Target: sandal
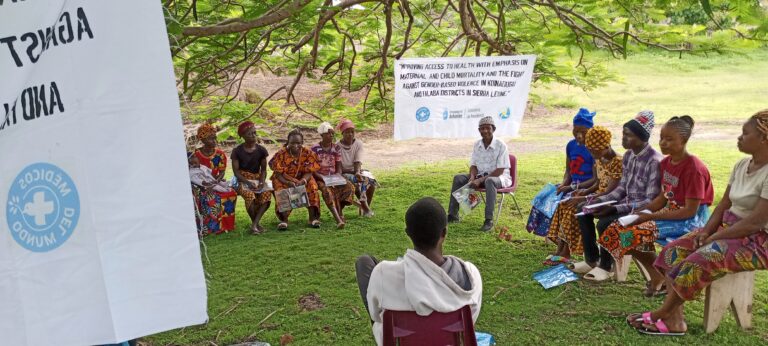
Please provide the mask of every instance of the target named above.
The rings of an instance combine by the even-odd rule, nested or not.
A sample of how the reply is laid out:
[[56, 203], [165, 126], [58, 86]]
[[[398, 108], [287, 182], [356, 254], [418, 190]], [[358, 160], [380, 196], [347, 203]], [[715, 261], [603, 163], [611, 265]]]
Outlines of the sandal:
[[651, 285], [651, 281], [647, 281], [646, 283], [646, 287], [644, 291], [644, 296], [647, 297], [656, 297], [667, 294], [666, 283], [662, 283], [658, 288], [652, 288]]
[[309, 226], [313, 228], [320, 228], [320, 221], [318, 220], [312, 220]]
[[288, 223], [286, 222], [281, 222], [277, 225], [277, 229], [281, 231], [286, 230], [288, 227]]
[[570, 269], [575, 273], [580, 274], [585, 274], [589, 272], [594, 268], [585, 261], [581, 261], [581, 262], [574, 263], [570, 263], [570, 264], [566, 266]]
[[640, 327], [644, 324], [650, 325], [656, 322], [652, 320], [650, 311], [639, 314], [632, 314], [627, 317], [626, 321], [631, 328], [636, 328]]
[[[635, 329], [640, 333], [648, 335], [661, 336], [685, 336], [687, 331], [677, 332], [670, 331], [666, 324], [662, 319], [658, 319], [658, 320], [654, 322], [649, 324], [645, 324], [638, 328]], [[653, 326], [657, 330], [652, 330], [647, 327], [647, 325]]]
[[564, 263], [566, 264], [570, 263], [570, 259], [566, 257], [555, 255], [554, 256], [550, 255], [542, 263], [543, 265], [548, 266], [553, 266], [558, 265]]
[[595, 282], [602, 282], [608, 280], [611, 276], [610, 272], [607, 271], [599, 267], [594, 267], [594, 268], [584, 275], [583, 279]]
[[345, 223], [343, 222], [339, 222], [341, 223], [337, 223], [337, 229], [339, 229], [340, 230], [345, 228]]

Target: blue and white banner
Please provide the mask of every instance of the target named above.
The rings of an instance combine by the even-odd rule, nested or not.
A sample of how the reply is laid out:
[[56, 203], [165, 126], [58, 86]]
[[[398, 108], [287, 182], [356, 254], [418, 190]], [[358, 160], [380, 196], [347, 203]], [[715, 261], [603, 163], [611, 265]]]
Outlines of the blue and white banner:
[[401, 140], [421, 137], [428, 138], [479, 138], [478, 127], [478, 120], [485, 116], [493, 116], [497, 129], [495, 133], [499, 137], [517, 136], [519, 131], [528, 98], [536, 57], [532, 55], [518, 56], [459, 57], [449, 58], [411, 58], [397, 60], [394, 67], [395, 81], [395, 115], [394, 140]]
[[196, 231], [179, 106], [166, 30], [160, 2], [156, 0], [114, 1], [78, 0], [0, 0], [0, 345], [95, 345], [119, 342], [175, 328], [202, 323], [207, 319], [207, 295]]

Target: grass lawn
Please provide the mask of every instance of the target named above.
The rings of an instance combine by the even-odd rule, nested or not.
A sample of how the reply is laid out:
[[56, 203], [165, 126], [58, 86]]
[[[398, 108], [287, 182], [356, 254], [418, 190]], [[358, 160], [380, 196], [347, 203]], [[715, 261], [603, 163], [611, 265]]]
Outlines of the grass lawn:
[[[404, 212], [412, 202], [423, 196], [432, 196], [447, 204], [452, 175], [466, 171], [465, 161], [449, 161], [436, 165], [413, 165], [377, 173], [382, 185], [373, 204], [377, 215], [372, 219], [359, 218], [354, 210], [347, 209], [347, 230], [336, 231], [328, 211], [323, 211], [323, 227], [319, 230], [304, 228], [306, 212], [294, 213], [290, 230], [284, 232], [270, 231], [260, 236], [245, 235], [247, 217], [240, 199], [237, 212], [238, 232], [207, 238], [204, 261], [209, 283], [209, 323], [152, 336], [143, 340], [155, 345], [224, 345], [256, 339], [278, 345], [282, 334], [295, 336], [294, 345], [373, 345], [368, 317], [361, 302], [355, 279], [353, 262], [363, 252], [390, 260], [402, 255], [411, 244], [404, 232]], [[551, 344], [761, 344], [768, 341], [768, 272], [758, 272], [753, 309], [753, 331], [740, 331], [731, 315], [726, 315], [716, 334], [705, 335], [703, 329], [703, 299], [685, 305], [690, 335], [680, 338], [658, 338], [643, 336], [626, 326], [624, 319], [628, 313], [652, 309], [661, 303], [661, 298], [644, 298], [641, 293], [644, 283], [636, 268], [632, 268], [627, 283], [594, 284], [578, 281], [545, 291], [530, 276], [542, 268], [540, 263], [553, 246], [524, 231], [525, 219], [512, 215], [512, 202], [507, 200], [500, 223], [510, 227], [516, 239], [512, 242], [498, 241], [493, 234], [479, 232], [482, 210], [476, 210], [461, 223], [449, 226], [445, 253], [456, 255], [477, 265], [484, 280], [483, 305], [475, 330], [493, 333], [499, 345], [544, 343]], [[544, 183], [557, 181], [562, 175], [562, 153], [523, 154], [519, 158], [521, 182], [517, 196], [527, 218], [530, 200]], [[719, 201], [731, 168], [742, 155], [735, 151], [735, 141], [710, 143], [693, 142], [689, 149], [710, 165]], [[302, 311], [298, 303], [301, 296], [316, 293], [325, 305], [314, 311]], [[264, 224], [274, 230], [276, 219], [270, 212]]]

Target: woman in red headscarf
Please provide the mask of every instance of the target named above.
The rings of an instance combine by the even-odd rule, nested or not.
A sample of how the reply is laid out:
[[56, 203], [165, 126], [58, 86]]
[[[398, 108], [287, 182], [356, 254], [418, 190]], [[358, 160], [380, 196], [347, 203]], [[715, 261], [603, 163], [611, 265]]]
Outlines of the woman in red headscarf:
[[257, 143], [256, 130], [253, 122], [247, 121], [239, 125], [238, 130], [238, 135], [246, 141], [234, 149], [231, 154], [233, 170], [234, 174], [238, 181], [237, 192], [244, 200], [246, 205], [246, 209], [252, 221], [250, 229], [253, 235], [264, 233], [264, 229], [260, 224], [260, 220], [269, 207], [271, 202], [271, 193], [266, 184], [266, 178], [267, 158], [269, 154], [266, 148]]
[[[227, 157], [224, 151], [217, 147], [216, 132], [216, 128], [212, 125], [207, 123], [200, 126], [197, 131], [197, 138], [201, 141], [202, 146], [195, 150], [194, 155], [202, 166], [209, 168], [214, 178], [218, 181], [223, 181], [227, 165]], [[209, 232], [217, 234], [224, 233], [234, 230], [235, 224], [235, 206], [237, 198], [237, 193], [233, 190], [225, 193], [221, 192], [216, 192], [216, 198], [206, 202], [213, 208], [218, 209], [218, 216], [215, 218], [206, 218], [205, 222]]]

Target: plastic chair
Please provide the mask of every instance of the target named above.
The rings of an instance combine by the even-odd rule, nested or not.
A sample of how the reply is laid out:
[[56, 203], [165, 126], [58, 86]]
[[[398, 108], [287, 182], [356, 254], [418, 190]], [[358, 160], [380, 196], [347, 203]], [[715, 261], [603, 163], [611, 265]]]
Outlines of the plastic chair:
[[434, 312], [427, 316], [420, 316], [413, 311], [397, 311], [385, 310], [383, 316], [383, 346], [406, 346], [410, 345], [427, 346], [433, 345], [438, 346], [477, 346], [470, 306], [467, 305], [460, 309], [449, 313]]
[[[509, 154], [510, 166], [510, 174], [512, 181], [512, 185], [506, 188], [497, 189], [497, 195], [501, 193], [501, 200], [500, 198], [496, 214], [494, 217], [494, 223], [495, 225], [501, 212], [504, 201], [505, 195], [510, 194], [515, 204], [515, 206], [520, 216], [523, 217], [523, 214], [516, 199], [515, 194], [518, 184], [518, 180], [517, 161], [515, 155]], [[481, 194], [485, 192], [485, 188], [478, 188], [477, 191], [481, 193]], [[484, 195], [482, 200], [485, 200]]]

